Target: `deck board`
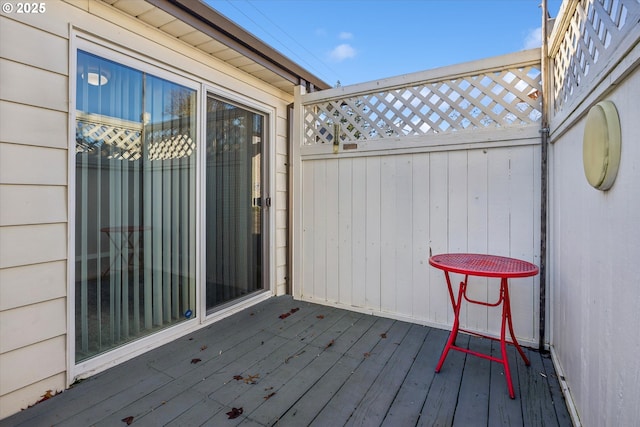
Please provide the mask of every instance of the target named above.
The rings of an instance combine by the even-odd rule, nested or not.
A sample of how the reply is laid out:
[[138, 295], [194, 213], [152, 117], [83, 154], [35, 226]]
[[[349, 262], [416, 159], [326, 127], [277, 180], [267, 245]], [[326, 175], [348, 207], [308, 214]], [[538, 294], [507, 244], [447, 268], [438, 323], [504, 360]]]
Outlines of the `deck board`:
[[[450, 353], [439, 374], [434, 370], [448, 335], [447, 331], [294, 300], [290, 297], [276, 297], [263, 302], [77, 384], [67, 391], [0, 422], [0, 426], [49, 426], [124, 425], [123, 418], [133, 417], [133, 426], [203, 426], [231, 425], [254, 426], [348, 426], [521, 425], [571, 426], [571, 422], [550, 358], [530, 349], [525, 349], [532, 366], [527, 367], [513, 348], [508, 348], [516, 399], [509, 399], [502, 365], [455, 351]], [[499, 346], [493, 341], [461, 334], [456, 345], [499, 355]], [[229, 419], [227, 414], [234, 406], [244, 411], [236, 419]]]

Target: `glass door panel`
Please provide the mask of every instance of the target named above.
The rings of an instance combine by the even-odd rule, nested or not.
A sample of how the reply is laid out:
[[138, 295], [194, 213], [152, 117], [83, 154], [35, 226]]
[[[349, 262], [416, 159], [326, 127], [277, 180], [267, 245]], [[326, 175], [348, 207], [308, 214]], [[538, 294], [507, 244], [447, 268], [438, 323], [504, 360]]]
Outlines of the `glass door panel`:
[[262, 149], [264, 141], [264, 116], [225, 101], [209, 96], [207, 100], [206, 159], [206, 305], [207, 312], [223, 304], [254, 292], [263, 289], [262, 265], [263, 261], [262, 242]]
[[76, 85], [75, 285], [75, 361], [79, 362], [193, 317], [195, 313], [195, 269], [196, 108], [196, 91], [152, 75], [82, 51], [78, 51]]

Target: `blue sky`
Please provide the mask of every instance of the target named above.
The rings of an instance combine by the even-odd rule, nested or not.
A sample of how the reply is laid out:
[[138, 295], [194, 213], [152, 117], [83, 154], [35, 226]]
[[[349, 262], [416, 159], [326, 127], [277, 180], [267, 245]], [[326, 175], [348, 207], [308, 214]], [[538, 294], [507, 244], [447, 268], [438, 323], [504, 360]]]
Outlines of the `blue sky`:
[[[509, 53], [540, 46], [541, 0], [204, 0], [212, 7], [332, 86], [339, 81], [343, 85], [350, 85]], [[559, 11], [561, 0], [548, 0], [549, 13], [555, 17]]]

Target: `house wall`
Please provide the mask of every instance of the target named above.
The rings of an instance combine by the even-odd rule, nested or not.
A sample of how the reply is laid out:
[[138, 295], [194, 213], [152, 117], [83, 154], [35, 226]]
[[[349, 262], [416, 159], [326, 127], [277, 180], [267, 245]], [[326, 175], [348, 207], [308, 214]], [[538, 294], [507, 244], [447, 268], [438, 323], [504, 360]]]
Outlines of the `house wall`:
[[[182, 42], [147, 26], [101, 2], [94, 1], [46, 2], [46, 12], [41, 14], [0, 14], [1, 57], [0, 62], [0, 243], [0, 419], [34, 403], [49, 390], [53, 392], [64, 390], [73, 379], [73, 353], [69, 353], [68, 337], [70, 304], [68, 258], [71, 250], [69, 238], [74, 223], [67, 208], [75, 190], [70, 185], [70, 146], [74, 145], [69, 134], [70, 68], [76, 61], [70, 56], [74, 34], [82, 33], [131, 53], [141, 59], [181, 73], [186, 70], [188, 77], [221, 91], [224, 96], [242, 95], [237, 101], [249, 100], [272, 111], [270, 158], [272, 170], [270, 191], [272, 199], [271, 291], [280, 295], [286, 291], [286, 202], [287, 106], [293, 99], [290, 95], [201, 52]], [[207, 320], [201, 317], [190, 325], [192, 330], [203, 325]]]
[[[638, 332], [640, 328], [640, 269], [638, 260], [640, 255], [640, 108], [638, 102], [640, 94], [640, 4], [633, 0], [612, 3], [588, 2], [566, 2], [558, 18], [549, 44], [557, 48], [551, 52], [555, 94], [564, 93], [551, 109], [549, 159], [549, 292], [551, 299], [551, 349], [575, 422], [587, 426], [636, 426], [640, 417], [640, 373]], [[587, 113], [597, 102], [611, 100], [616, 106], [621, 128], [621, 157], [616, 180], [608, 191], [600, 191], [590, 186], [583, 168], [583, 141]], [[573, 85], [559, 85], [558, 80], [573, 78]], [[608, 42], [599, 43], [595, 35], [607, 38]]]
[[610, 86], [593, 101], [612, 100], [617, 107], [622, 133], [621, 158], [617, 178], [612, 188], [604, 192], [591, 188], [584, 175], [582, 161], [582, 145], [585, 123], [584, 116], [570, 122], [566, 132], [555, 140], [550, 150], [550, 280], [552, 295], [552, 343], [556, 359], [563, 371], [580, 420], [585, 426], [636, 425], [640, 417], [640, 364], [637, 356], [640, 352], [640, 342], [637, 338], [640, 327], [640, 269], [638, 261], [640, 253], [640, 169], [639, 119], [640, 75], [637, 44], [634, 63], [630, 61], [632, 73], [614, 86]]

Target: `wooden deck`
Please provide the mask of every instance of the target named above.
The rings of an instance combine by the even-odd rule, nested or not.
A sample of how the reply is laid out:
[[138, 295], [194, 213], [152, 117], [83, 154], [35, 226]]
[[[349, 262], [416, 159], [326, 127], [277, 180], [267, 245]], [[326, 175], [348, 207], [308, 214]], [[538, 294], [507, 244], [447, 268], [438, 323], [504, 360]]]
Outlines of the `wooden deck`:
[[[480, 426], [571, 426], [571, 421], [550, 358], [530, 349], [525, 349], [532, 364], [527, 368], [511, 347], [511, 362], [516, 399], [509, 398], [501, 364], [453, 351], [438, 375], [433, 372], [447, 336], [447, 331], [296, 301], [289, 297], [276, 297], [77, 384], [65, 392], [1, 421], [0, 426], [126, 426], [126, 419], [133, 425], [156, 426], [231, 426], [332, 426], [352, 425], [375, 426]], [[462, 335], [457, 343], [481, 351], [500, 351], [490, 340]], [[243, 410], [234, 420], [227, 415], [234, 408]]]

